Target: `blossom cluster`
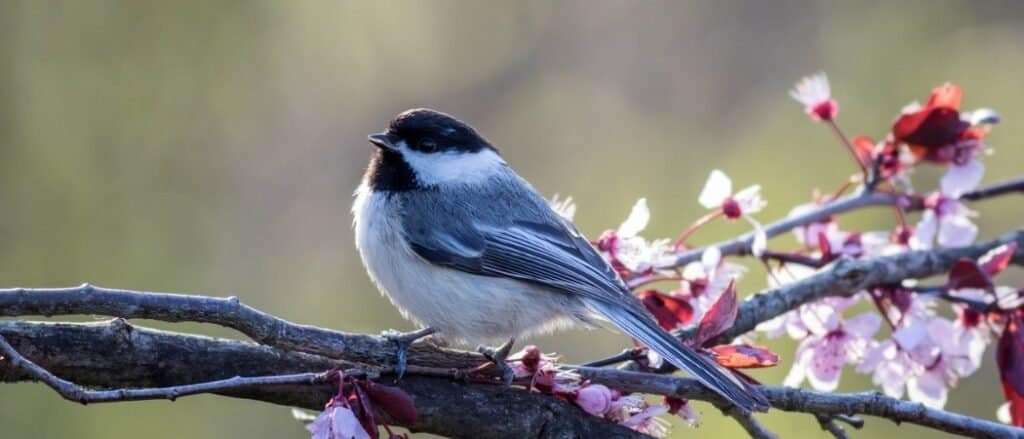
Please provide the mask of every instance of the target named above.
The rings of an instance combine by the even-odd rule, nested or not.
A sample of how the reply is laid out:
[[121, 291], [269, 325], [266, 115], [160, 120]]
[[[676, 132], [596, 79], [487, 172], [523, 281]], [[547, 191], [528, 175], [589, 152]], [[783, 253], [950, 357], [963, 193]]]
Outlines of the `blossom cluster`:
[[[392, 418], [406, 425], [413, 425], [416, 421], [416, 411], [411, 397], [399, 388], [381, 385], [367, 379], [359, 379], [337, 371], [334, 378], [337, 389], [335, 396], [330, 399], [321, 413], [306, 427], [313, 439], [375, 439], [379, 437], [378, 420], [377, 411], [383, 412]], [[393, 433], [386, 424], [379, 424], [384, 427], [389, 439], [408, 439], [407, 435]]]
[[[712, 171], [697, 201], [711, 212], [693, 222], [676, 241], [648, 240], [640, 235], [651, 217], [645, 200], [640, 199], [620, 227], [606, 232], [594, 243], [665, 329], [684, 329], [696, 324], [732, 281], [745, 273], [743, 268], [727, 261], [718, 247], [708, 245], [700, 260], [678, 268], [672, 263], [689, 248], [688, 239], [698, 228], [715, 219], [744, 220], [751, 226], [746, 252], [765, 261], [770, 286], [777, 287], [798, 281], [837, 259], [862, 259], [941, 247], [958, 247], [972, 244], [978, 235], [977, 214], [966, 206], [962, 197], [978, 188], [984, 174], [983, 157], [992, 151], [984, 139], [999, 118], [992, 109], [961, 111], [962, 90], [949, 82], [934, 89], [924, 104], [914, 102], [902, 109], [880, 142], [863, 135], [848, 139], [837, 126], [838, 106], [824, 73], [804, 78], [791, 93], [813, 120], [829, 125], [863, 172], [830, 193], [815, 192], [810, 202], [792, 209], [787, 219], [801, 224], [791, 228], [799, 247], [784, 252], [768, 249], [766, 230], [754, 217], [766, 204], [757, 185], [733, 193], [731, 180], [720, 170]], [[785, 385], [798, 386], [805, 381], [816, 390], [836, 390], [845, 365], [867, 375], [888, 395], [942, 408], [958, 380], [977, 371], [988, 346], [998, 337], [997, 357], [1008, 405], [1001, 410], [1015, 425], [1024, 425], [1024, 321], [1020, 288], [996, 285], [993, 279], [1006, 265], [1016, 250], [1012, 243], [993, 250], [978, 260], [959, 260], [943, 285], [923, 286], [912, 278], [895, 285], [876, 285], [848, 297], [831, 297], [803, 305], [756, 328], [770, 338], [785, 334], [799, 341]], [[889, 230], [843, 230], [836, 214], [813, 221], [802, 221], [841, 197], [856, 182], [860, 192], [892, 194], [896, 221]], [[913, 171], [920, 166], [939, 166], [945, 170], [936, 189], [920, 192], [913, 185]], [[920, 219], [912, 224], [908, 219], [910, 210], [921, 210]], [[649, 288], [656, 282], [662, 289]]]

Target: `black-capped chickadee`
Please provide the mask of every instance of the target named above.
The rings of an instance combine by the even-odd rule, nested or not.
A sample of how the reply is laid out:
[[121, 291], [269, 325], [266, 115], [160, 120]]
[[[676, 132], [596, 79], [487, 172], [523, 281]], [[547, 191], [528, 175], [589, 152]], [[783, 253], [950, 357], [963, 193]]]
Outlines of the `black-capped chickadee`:
[[393, 119], [385, 132], [368, 136], [371, 143], [377, 147], [355, 198], [353, 209], [356, 244], [371, 278], [407, 319], [436, 330], [446, 339], [467, 342], [504, 340], [579, 324], [593, 325], [596, 319], [610, 322], [739, 407], [748, 410], [767, 410], [767, 401], [758, 390], [693, 351], [661, 328], [610, 266], [568, 220], [556, 213], [531, 185], [516, 174], [493, 146], [470, 126], [446, 114], [425, 108], [405, 111]]

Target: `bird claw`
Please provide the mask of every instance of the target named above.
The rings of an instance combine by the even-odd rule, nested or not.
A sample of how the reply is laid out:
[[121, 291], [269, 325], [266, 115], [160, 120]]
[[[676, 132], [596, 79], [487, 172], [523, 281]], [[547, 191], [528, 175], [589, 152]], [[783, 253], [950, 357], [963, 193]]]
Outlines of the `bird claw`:
[[394, 367], [397, 382], [403, 377], [407, 367], [407, 355], [409, 347], [416, 341], [437, 332], [434, 328], [429, 327], [418, 330], [404, 333], [392, 330], [383, 331], [380, 336], [396, 345], [396, 363]]
[[475, 369], [478, 371], [482, 371], [492, 366], [496, 368], [501, 372], [503, 384], [505, 388], [511, 387], [515, 377], [513, 369], [507, 364], [506, 360], [514, 344], [515, 340], [514, 338], [496, 348], [484, 346], [478, 346], [477, 351], [485, 357], [490, 362]]

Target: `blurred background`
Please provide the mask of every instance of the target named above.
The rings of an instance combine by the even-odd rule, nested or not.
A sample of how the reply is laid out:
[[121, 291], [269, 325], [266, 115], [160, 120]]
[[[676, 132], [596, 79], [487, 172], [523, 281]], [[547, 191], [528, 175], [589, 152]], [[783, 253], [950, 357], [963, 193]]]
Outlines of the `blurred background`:
[[[637, 198], [647, 197], [654, 216], [647, 237], [671, 237], [704, 212], [695, 199], [711, 168], [724, 169], [739, 187], [760, 182], [770, 205], [758, 218], [768, 222], [809, 199], [812, 189], [833, 190], [854, 168], [826, 127], [812, 123], [785, 93], [803, 75], [826, 70], [842, 107], [839, 122], [849, 134], [884, 135], [900, 108], [946, 80], [963, 85], [966, 109], [985, 106], [998, 110], [1004, 121], [988, 139], [997, 153], [987, 160], [986, 183], [1008, 178], [1024, 170], [1023, 134], [1024, 5], [1018, 2], [878, 1], [855, 2], [757, 1], [701, 2], [432, 2], [224, 1], [147, 2], [1, 1], [0, 6], [0, 286], [65, 286], [86, 282], [119, 288], [238, 296], [253, 306], [294, 321], [359, 332], [411, 328], [368, 281], [353, 245], [349, 205], [371, 151], [364, 135], [382, 129], [392, 115], [411, 107], [430, 106], [464, 118], [500, 148], [509, 162], [546, 195], [572, 195], [578, 203], [577, 224], [591, 237], [620, 224]], [[41, 385], [0, 385], [0, 436], [7, 438], [174, 438], [186, 435], [193, 438], [308, 437], [285, 407], [207, 396], [164, 402], [82, 406], [65, 402]], [[991, 357], [982, 369], [952, 392], [947, 409], [993, 419], [1002, 396]], [[629, 340], [606, 331], [576, 331], [528, 341], [578, 362], [619, 351]], [[1022, 225], [1019, 200], [1005, 199], [977, 204], [983, 239]], [[672, 436], [738, 437], [744, 432], [708, 405], [700, 405], [704, 422], [696, 431], [677, 425]], [[763, 418], [782, 437], [826, 437], [811, 416], [773, 413]], [[941, 433], [870, 418], [858, 438], [897, 434], [943, 438]], [[764, 341], [784, 357], [780, 367], [755, 373], [767, 383], [780, 383], [791, 365], [792, 341]], [[876, 210], [842, 219], [850, 229], [889, 228], [891, 212]], [[702, 245], [746, 231], [744, 223], [721, 223], [698, 232], [691, 241]], [[749, 295], [765, 286], [765, 270], [753, 265], [739, 288]], [[871, 389], [870, 379], [846, 369], [840, 390]], [[914, 175], [920, 188], [932, 187], [940, 171], [932, 168]], [[154, 324], [161, 327], [237, 337], [217, 328]], [[770, 242], [772, 247], [789, 249], [795, 242], [788, 236]], [[1020, 270], [1002, 279], [1024, 285]]]

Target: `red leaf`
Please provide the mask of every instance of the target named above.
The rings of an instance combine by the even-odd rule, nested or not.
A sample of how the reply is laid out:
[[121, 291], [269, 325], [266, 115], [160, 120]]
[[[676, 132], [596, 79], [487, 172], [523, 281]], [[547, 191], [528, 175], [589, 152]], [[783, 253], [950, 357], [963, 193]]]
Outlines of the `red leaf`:
[[405, 391], [400, 388], [380, 385], [371, 381], [367, 381], [366, 392], [375, 405], [398, 423], [405, 426], [410, 426], [415, 425], [417, 419], [415, 407], [413, 400]]
[[769, 367], [777, 365], [779, 361], [779, 356], [764, 347], [745, 345], [720, 345], [710, 348], [712, 355], [717, 364], [730, 368], [752, 368]]
[[954, 265], [950, 272], [947, 288], [953, 290], [964, 288], [973, 288], [990, 289], [994, 286], [989, 276], [975, 261], [965, 258], [960, 258]]
[[353, 380], [352, 393], [348, 398], [353, 411], [363, 428], [368, 434], [370, 438], [379, 439], [379, 432], [373, 405], [368, 396], [364, 388], [366, 381], [358, 380]]
[[1002, 387], [1006, 398], [1010, 405], [1011, 416], [1014, 426], [1024, 426], [1024, 332], [1021, 327], [1023, 322], [1019, 312], [1012, 315], [998, 343], [996, 351], [996, 360], [999, 368]]
[[978, 261], [982, 270], [990, 276], [994, 276], [998, 274], [1006, 268], [1012, 259], [1016, 251], [1017, 247], [1016, 241], [1012, 241], [1008, 243], [995, 248], [991, 250], [981, 257]]
[[693, 308], [686, 300], [661, 293], [655, 290], [644, 290], [637, 294], [637, 295], [648, 310], [656, 319], [659, 325], [663, 328], [670, 331], [678, 328], [679, 325], [689, 323], [693, 317]]
[[738, 310], [737, 297], [735, 286], [735, 281], [731, 280], [729, 284], [715, 303], [709, 308], [700, 321], [694, 341], [694, 346], [703, 346], [705, 342], [719, 335], [732, 326], [736, 319]]
[[927, 102], [925, 108], [945, 107], [954, 109], [958, 109], [962, 98], [962, 91], [960, 87], [951, 83], [946, 83], [933, 89]]
[[853, 144], [859, 160], [863, 163], [870, 163], [872, 159], [872, 155], [876, 142], [867, 136], [859, 135], [852, 138], [851, 143]]

